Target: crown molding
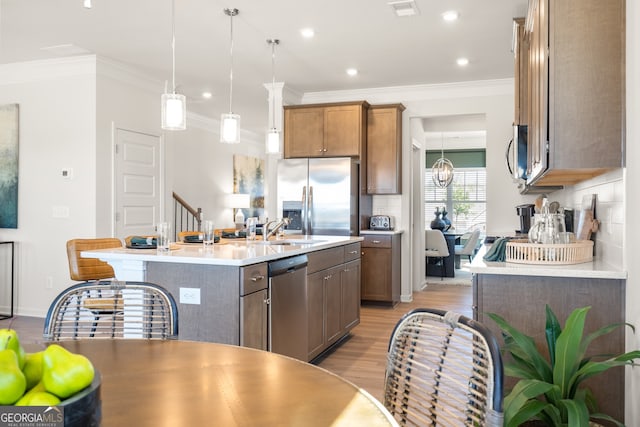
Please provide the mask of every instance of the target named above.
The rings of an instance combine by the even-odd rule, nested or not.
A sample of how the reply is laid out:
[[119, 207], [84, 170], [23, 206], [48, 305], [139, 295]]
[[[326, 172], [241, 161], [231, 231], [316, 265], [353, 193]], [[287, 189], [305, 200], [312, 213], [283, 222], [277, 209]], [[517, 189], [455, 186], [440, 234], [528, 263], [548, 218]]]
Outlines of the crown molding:
[[104, 57], [96, 57], [97, 67], [97, 75], [113, 79], [119, 82], [125, 83], [147, 91], [153, 93], [160, 95], [164, 90], [164, 83], [142, 72], [138, 69], [117, 61]]
[[94, 76], [96, 73], [96, 55], [82, 55], [76, 56], [50, 59], [20, 62], [0, 65], [0, 85], [6, 85], [19, 84], [31, 82], [57, 80], [61, 78], [73, 76]]
[[500, 79], [439, 84], [417, 85], [374, 88], [318, 92], [308, 92], [303, 95], [302, 104], [346, 101], [357, 99], [363, 99], [372, 104], [379, 103], [405, 101], [420, 101], [432, 99], [477, 97], [503, 95], [513, 95], [514, 87], [514, 81], [512, 78]]

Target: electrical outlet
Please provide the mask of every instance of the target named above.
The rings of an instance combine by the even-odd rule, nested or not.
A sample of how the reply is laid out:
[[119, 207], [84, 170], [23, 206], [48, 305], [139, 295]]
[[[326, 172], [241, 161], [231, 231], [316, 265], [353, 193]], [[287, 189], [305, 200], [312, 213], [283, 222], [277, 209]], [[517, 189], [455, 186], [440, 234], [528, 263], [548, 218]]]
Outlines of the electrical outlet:
[[200, 305], [200, 288], [179, 288], [179, 302], [182, 304], [191, 304]]
[[45, 288], [48, 289], [52, 289], [53, 287], [53, 280], [51, 276], [47, 276], [45, 280]]

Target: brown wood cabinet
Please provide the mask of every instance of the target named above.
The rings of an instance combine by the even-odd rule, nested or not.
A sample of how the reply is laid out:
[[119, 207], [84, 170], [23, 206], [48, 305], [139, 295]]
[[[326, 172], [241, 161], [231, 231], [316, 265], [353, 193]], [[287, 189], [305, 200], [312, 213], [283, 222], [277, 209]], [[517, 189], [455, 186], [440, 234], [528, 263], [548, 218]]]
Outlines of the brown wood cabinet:
[[268, 350], [268, 292], [267, 263], [261, 263], [240, 268], [240, 281], [241, 285], [240, 294], [240, 345], [263, 350]]
[[532, 0], [529, 4], [526, 28], [529, 45], [528, 62], [528, 184], [545, 185], [571, 185], [622, 166], [624, 139], [624, 70], [625, 0], [602, 1], [598, 0]]
[[369, 106], [367, 124], [366, 171], [367, 194], [401, 194], [402, 156], [402, 111], [406, 108], [401, 104]]
[[307, 280], [308, 346], [308, 360], [312, 360], [338, 341], [360, 322], [360, 243], [354, 243], [341, 247], [328, 249], [308, 254], [309, 259]]
[[[586, 318], [585, 335], [607, 325], [625, 322], [625, 281], [615, 279], [556, 277], [475, 274], [473, 279], [474, 311], [474, 318], [483, 323], [492, 331], [502, 346], [501, 331], [486, 313], [497, 313], [519, 330], [532, 337], [542, 354], [546, 354], [545, 321], [545, 305], [549, 305], [563, 325], [570, 312], [577, 308], [591, 306]], [[602, 412], [620, 420], [624, 420], [624, 368], [615, 368], [586, 381], [586, 384], [592, 389]], [[625, 351], [625, 328], [618, 328], [611, 333], [593, 341], [589, 348], [591, 355], [618, 355]], [[510, 378], [504, 383], [507, 389], [512, 388], [515, 382]]]
[[362, 244], [362, 266], [361, 299], [365, 301], [371, 301], [395, 304], [400, 301], [400, 276], [401, 234], [363, 234], [364, 240]]
[[284, 158], [327, 157], [357, 157], [361, 156], [365, 141], [368, 103], [364, 101], [324, 104], [284, 106]]
[[514, 55], [514, 87], [515, 91], [514, 116], [514, 125], [527, 125], [528, 121], [528, 109], [529, 99], [528, 94], [529, 50], [529, 41], [525, 29], [525, 18], [515, 18], [513, 24], [513, 45], [512, 47]]

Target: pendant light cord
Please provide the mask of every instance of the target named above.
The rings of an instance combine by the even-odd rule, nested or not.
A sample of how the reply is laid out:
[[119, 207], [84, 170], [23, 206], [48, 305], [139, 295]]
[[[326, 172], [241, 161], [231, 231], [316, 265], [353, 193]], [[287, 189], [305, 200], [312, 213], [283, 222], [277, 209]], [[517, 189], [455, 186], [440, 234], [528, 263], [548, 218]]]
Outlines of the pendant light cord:
[[272, 101], [272, 129], [276, 130], [275, 121], [275, 45], [279, 43], [279, 40], [275, 39], [270, 40], [272, 51], [272, 91], [271, 95]]
[[230, 76], [229, 109], [230, 114], [232, 111], [233, 82], [233, 16], [238, 13], [236, 9], [231, 9], [233, 10], [229, 10], [230, 22]]
[[172, 93], [174, 94], [176, 93], [175, 76], [175, 0], [172, 0], [172, 89], [173, 89]]

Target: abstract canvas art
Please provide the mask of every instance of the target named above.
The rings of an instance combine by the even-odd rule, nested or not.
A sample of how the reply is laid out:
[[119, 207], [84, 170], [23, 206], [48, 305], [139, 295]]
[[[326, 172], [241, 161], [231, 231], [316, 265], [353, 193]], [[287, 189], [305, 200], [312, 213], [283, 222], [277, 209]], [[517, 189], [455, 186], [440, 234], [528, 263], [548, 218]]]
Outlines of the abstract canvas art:
[[18, 104], [9, 104], [7, 105], [0, 105], [0, 228], [17, 228], [18, 210], [18, 173], [19, 131], [19, 108]]
[[263, 159], [241, 155], [233, 155], [234, 174], [233, 179], [233, 192], [240, 194], [250, 194], [250, 208], [242, 210], [246, 218], [253, 217], [262, 217], [264, 214], [264, 161]]

